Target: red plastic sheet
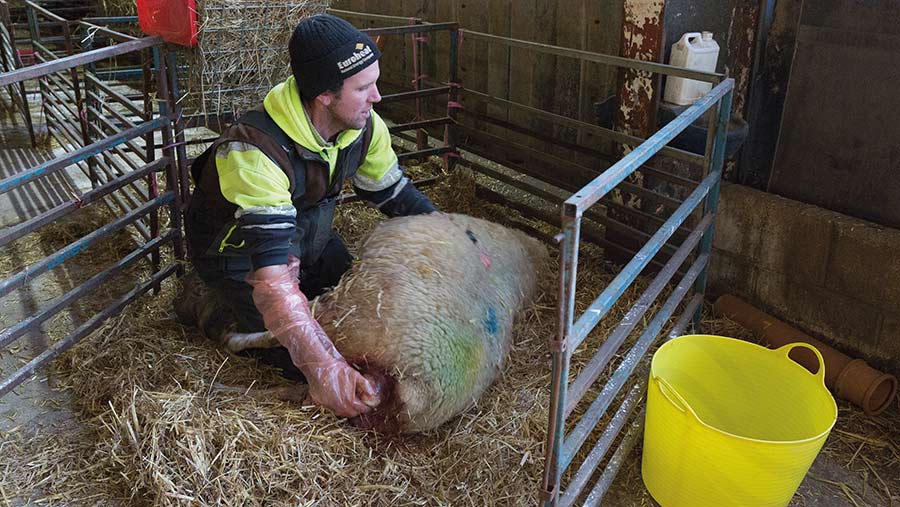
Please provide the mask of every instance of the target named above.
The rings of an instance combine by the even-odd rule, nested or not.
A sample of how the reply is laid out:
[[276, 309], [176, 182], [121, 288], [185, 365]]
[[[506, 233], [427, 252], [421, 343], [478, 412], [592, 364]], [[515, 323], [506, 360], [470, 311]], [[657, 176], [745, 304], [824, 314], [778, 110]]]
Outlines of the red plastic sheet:
[[195, 46], [198, 41], [195, 0], [137, 0], [137, 5], [139, 25], [142, 31], [149, 35], [161, 35], [165, 41], [186, 46]]

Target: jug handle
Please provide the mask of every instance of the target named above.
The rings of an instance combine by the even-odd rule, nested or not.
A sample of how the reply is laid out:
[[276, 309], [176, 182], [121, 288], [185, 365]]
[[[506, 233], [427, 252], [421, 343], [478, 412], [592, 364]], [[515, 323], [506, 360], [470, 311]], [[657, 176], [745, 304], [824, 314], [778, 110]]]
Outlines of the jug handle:
[[681, 40], [685, 46], [690, 47], [692, 46], [690, 39], [696, 38], [697, 39], [701, 39], [703, 35], [699, 32], [689, 32], [684, 34]]
[[654, 374], [653, 379], [658, 385], [661, 394], [665, 397], [680, 411], [684, 413], [688, 413], [697, 419], [697, 416], [682, 395], [664, 379]]
[[816, 373], [809, 373], [819, 379], [824, 387], [825, 384], [825, 364], [824, 359], [820, 351], [812, 345], [804, 342], [796, 342], [787, 344], [775, 350], [775, 352], [783, 354], [786, 359], [792, 362], [796, 362], [788, 356], [794, 348], [800, 347], [809, 349], [815, 354], [819, 362], [819, 367]]

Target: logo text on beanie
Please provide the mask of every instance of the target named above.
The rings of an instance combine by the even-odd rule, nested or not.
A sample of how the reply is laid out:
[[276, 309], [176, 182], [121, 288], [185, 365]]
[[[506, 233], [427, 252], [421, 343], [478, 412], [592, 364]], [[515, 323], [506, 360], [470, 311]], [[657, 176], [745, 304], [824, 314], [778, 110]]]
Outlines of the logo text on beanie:
[[356, 51], [348, 58], [342, 61], [337, 62], [337, 67], [342, 74], [347, 72], [365, 63], [375, 57], [370, 46], [366, 45], [361, 51]]

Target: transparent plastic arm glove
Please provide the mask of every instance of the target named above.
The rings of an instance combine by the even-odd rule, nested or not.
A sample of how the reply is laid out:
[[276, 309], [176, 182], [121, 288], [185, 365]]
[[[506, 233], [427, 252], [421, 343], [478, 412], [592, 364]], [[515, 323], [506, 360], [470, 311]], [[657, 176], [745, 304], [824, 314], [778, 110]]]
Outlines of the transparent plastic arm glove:
[[250, 273], [245, 280], [253, 287], [252, 296], [256, 307], [260, 310], [266, 327], [289, 352], [293, 363], [304, 375], [309, 382], [311, 400], [342, 417], [353, 417], [366, 412], [380, 403], [380, 394], [376, 385], [347, 363], [310, 312], [307, 299], [298, 287], [299, 260], [291, 256], [289, 264], [264, 266]]

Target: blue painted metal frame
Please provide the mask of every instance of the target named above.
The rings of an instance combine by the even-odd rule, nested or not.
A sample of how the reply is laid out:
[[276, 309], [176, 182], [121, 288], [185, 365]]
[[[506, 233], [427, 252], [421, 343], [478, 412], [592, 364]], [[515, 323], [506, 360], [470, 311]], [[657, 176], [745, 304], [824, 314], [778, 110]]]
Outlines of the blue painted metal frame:
[[[706, 272], [711, 251], [724, 154], [725, 136], [730, 115], [734, 85], [733, 79], [724, 79], [702, 98], [567, 200], [562, 207], [558, 334], [550, 343], [552, 355], [551, 401], [544, 477], [541, 494], [543, 506], [569, 506], [584, 495], [583, 491], [646, 390], [646, 379], [639, 378], [562, 494], [561, 478], [619, 393], [638, 368], [642, 360], [691, 289], [695, 292], [669, 337], [682, 333], [693, 317], [696, 325], [706, 284]], [[581, 219], [585, 211], [604, 197], [704, 113], [716, 106], [717, 114], [711, 116], [703, 180], [576, 321], [575, 300]], [[696, 226], [571, 386], [569, 382], [571, 355], [605, 316], [681, 225], [702, 205], [703, 212]], [[611, 375], [571, 432], [566, 435], [566, 420], [647, 310], [692, 252], [695, 256], [690, 267]], [[600, 478], [584, 499], [585, 505], [599, 505], [622, 463], [640, 435], [643, 419], [641, 410], [622, 439]], [[569, 398], [570, 386], [575, 396]]]
[[[123, 210], [124, 214], [35, 263], [0, 281], [0, 298], [25, 285], [31, 280], [59, 266], [115, 232], [131, 225], [140, 229], [142, 219], [150, 216], [151, 224], [156, 223], [159, 209], [168, 205], [171, 219], [169, 229], [160, 235], [155, 226], [150, 238], [127, 255], [80, 285], [55, 299], [38, 313], [0, 331], [0, 347], [7, 346], [28, 331], [34, 329], [126, 268], [142, 259], [150, 257], [153, 272], [149, 279], [99, 312], [68, 335], [52, 345], [19, 369], [0, 380], [0, 397], [32, 376], [35, 371], [101, 325], [108, 318], [120, 312], [126, 305], [145, 292], [158, 289], [163, 279], [183, 271], [184, 257], [181, 226], [183, 180], [186, 176], [185, 150], [172, 140], [183, 138], [180, 110], [175, 99], [177, 95], [174, 52], [168, 60], [158, 57], [158, 49], [164, 45], [160, 37], [147, 37], [96, 50], [91, 50], [0, 75], [0, 86], [18, 85], [29, 79], [50, 78], [61, 88], [65, 99], [75, 98], [79, 112], [83, 112], [78, 91], [79, 81], [77, 67], [89, 67], [95, 62], [128, 52], [152, 49], [157, 56], [156, 75], [157, 85], [156, 98], [160, 106], [159, 116], [155, 118], [148, 112], [139, 124], [128, 123], [129, 128], [94, 142], [70, 132], [65, 136], [73, 150], [55, 159], [24, 170], [0, 181], [0, 194], [25, 186], [46, 176], [83, 162], [89, 163], [138, 137], [149, 136], [151, 148], [153, 131], [162, 130], [164, 143], [162, 157], [144, 164], [128, 163], [117, 176], [107, 175], [108, 179], [85, 193], [50, 210], [32, 217], [0, 234], [0, 247], [105, 197], [116, 197], [115, 193], [143, 178], [147, 178], [152, 188], [141, 204]], [[174, 258], [165, 266], [160, 267], [160, 247], [171, 245]], [[155, 187], [156, 173], [164, 171], [168, 190], [158, 196]], [[84, 118], [61, 99], [58, 114]], [[57, 76], [67, 72], [73, 76], [70, 81]], [[29, 11], [31, 24], [35, 25], [33, 12]], [[65, 91], [66, 85], [75, 89]]]

